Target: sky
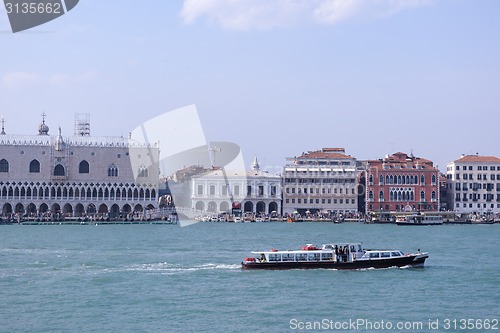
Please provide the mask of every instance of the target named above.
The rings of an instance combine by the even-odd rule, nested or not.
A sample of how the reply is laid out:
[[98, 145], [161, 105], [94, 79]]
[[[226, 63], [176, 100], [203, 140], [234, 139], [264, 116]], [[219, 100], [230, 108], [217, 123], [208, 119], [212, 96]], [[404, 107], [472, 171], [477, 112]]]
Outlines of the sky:
[[445, 173], [447, 163], [460, 158], [461, 153], [500, 156], [498, 140], [500, 109], [500, 2], [495, 0], [153, 0], [145, 1], [82, 0], [75, 8], [60, 18], [23, 32], [12, 33], [5, 10], [0, 8], [0, 114], [5, 118], [5, 131], [10, 134], [36, 134], [43, 112], [53, 135], [61, 126], [63, 135], [73, 135], [75, 113], [90, 113], [92, 136], [125, 136], [140, 124], [169, 111], [195, 103], [207, 141], [228, 141], [239, 145], [248, 167], [257, 155], [262, 169], [278, 173], [288, 158], [325, 147], [344, 147], [347, 153], [361, 160], [382, 158], [388, 154], [401, 151], [432, 160]]

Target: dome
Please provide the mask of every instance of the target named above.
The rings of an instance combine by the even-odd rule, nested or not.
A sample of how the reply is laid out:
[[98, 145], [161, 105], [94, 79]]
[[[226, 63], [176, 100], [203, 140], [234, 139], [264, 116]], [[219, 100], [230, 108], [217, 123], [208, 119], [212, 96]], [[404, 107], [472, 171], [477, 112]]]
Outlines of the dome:
[[48, 135], [49, 129], [49, 128], [45, 123], [45, 112], [42, 116], [42, 122], [39, 126], [38, 132], [39, 130], [39, 135]]

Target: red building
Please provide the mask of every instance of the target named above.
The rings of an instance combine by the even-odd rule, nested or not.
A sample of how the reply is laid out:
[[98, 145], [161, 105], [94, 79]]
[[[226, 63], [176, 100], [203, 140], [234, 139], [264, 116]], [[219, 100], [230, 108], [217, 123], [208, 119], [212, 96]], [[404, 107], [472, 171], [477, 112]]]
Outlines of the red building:
[[383, 159], [367, 161], [366, 190], [366, 205], [367, 211], [401, 211], [440, 210], [439, 179], [439, 173], [438, 169], [434, 167], [432, 161], [399, 152]]

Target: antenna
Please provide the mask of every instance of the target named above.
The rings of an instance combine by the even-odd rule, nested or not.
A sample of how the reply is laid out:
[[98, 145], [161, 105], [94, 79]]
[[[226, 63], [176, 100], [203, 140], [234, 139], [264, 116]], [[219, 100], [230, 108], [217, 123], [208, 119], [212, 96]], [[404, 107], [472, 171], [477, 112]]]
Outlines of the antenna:
[[213, 154], [212, 163], [212, 167], [215, 168], [216, 166], [216, 157], [215, 159], [216, 155], [216, 152], [220, 152], [222, 150], [219, 147], [215, 146], [211, 148], [210, 147], [209, 152], [211, 152]]

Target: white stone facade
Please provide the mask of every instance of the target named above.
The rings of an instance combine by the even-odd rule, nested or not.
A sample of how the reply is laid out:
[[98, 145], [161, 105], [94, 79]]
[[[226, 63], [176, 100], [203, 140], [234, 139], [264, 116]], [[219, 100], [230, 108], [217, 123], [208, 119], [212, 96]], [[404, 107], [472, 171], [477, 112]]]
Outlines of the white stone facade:
[[43, 121], [37, 136], [0, 134], [0, 207], [4, 216], [15, 213], [27, 214], [32, 216], [43, 213], [58, 213], [67, 216], [81, 216], [98, 213], [106, 214], [110, 212], [112, 216], [157, 207], [157, 198], [159, 178], [159, 151], [157, 147], [137, 144], [130, 140], [118, 137], [104, 138], [84, 136], [63, 137], [60, 130], [58, 136], [49, 136], [47, 127]]
[[447, 177], [448, 195], [447, 199], [449, 208], [457, 213], [474, 214], [482, 215], [490, 213], [496, 214], [500, 212], [500, 158], [492, 156], [466, 155], [447, 165]]
[[214, 213], [231, 211], [234, 206], [241, 207], [242, 212], [250, 212], [258, 214], [270, 214], [274, 211], [280, 214], [281, 210], [281, 177], [264, 172], [259, 170], [257, 161], [255, 161], [252, 170], [246, 171], [231, 171], [215, 170], [192, 178], [192, 207], [199, 211], [213, 212]]

